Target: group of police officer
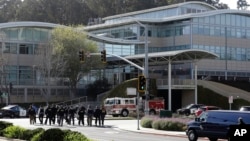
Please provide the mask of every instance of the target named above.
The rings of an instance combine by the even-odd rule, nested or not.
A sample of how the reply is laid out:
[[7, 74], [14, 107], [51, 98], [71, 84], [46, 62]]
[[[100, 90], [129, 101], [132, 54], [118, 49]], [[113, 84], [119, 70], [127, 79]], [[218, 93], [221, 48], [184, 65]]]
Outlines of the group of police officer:
[[[84, 118], [86, 114], [87, 120], [87, 124], [88, 126], [92, 126], [92, 121], [94, 117], [95, 119], [95, 125], [98, 126], [104, 126], [104, 121], [106, 113], [106, 109], [102, 105], [101, 107], [97, 106], [93, 110], [91, 105], [88, 105], [87, 109], [83, 106], [77, 107], [62, 105], [57, 105], [53, 104], [45, 107], [41, 106], [39, 107], [38, 114], [38, 118], [40, 122], [40, 124], [45, 124], [49, 123], [49, 125], [58, 123], [57, 124], [62, 127], [65, 120], [68, 125], [75, 125], [75, 120], [76, 116], [78, 120], [78, 125], [84, 125]], [[44, 120], [45, 118], [45, 122]]]

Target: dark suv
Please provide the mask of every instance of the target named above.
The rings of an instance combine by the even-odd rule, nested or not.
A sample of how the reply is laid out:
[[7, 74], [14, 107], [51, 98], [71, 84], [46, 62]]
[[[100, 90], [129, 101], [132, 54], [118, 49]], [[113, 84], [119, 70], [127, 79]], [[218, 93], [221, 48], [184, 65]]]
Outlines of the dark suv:
[[250, 112], [246, 111], [242, 111], [224, 110], [211, 110], [209, 111], [203, 112], [199, 118], [195, 118], [195, 120], [188, 123], [186, 133], [188, 137], [189, 141], [197, 141], [198, 137], [208, 137], [210, 141], [217, 141], [217, 139], [229, 139], [229, 135], [230, 125], [238, 125], [238, 119], [242, 117], [243, 122], [247, 124], [250, 124]]

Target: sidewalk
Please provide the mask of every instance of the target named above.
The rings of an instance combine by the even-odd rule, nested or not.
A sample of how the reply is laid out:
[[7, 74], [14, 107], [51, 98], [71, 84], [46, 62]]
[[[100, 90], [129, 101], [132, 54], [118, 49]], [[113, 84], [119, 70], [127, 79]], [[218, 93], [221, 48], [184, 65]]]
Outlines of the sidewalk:
[[138, 128], [138, 124], [135, 124], [130, 123], [126, 124], [117, 124], [117, 128], [119, 128], [119, 129], [128, 131], [141, 133], [148, 134], [162, 135], [167, 136], [172, 136], [183, 137], [187, 137], [185, 132], [176, 131], [172, 131], [158, 130], [151, 128], [144, 128], [139, 125], [139, 126]]

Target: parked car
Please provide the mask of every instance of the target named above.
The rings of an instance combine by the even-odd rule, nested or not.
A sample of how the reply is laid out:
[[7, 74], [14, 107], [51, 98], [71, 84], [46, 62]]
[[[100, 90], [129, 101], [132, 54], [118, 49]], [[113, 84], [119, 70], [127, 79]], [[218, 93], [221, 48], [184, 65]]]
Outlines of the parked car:
[[195, 111], [195, 115], [196, 117], [200, 116], [202, 112], [210, 110], [218, 110], [222, 108], [215, 106], [203, 106], [199, 108], [197, 108], [199, 109]]
[[194, 114], [197, 109], [202, 106], [205, 106], [202, 104], [189, 104], [191, 105], [187, 105], [186, 107], [179, 109], [177, 109], [177, 114], [189, 116], [190, 114]]
[[189, 141], [196, 141], [200, 137], [206, 137], [211, 141], [216, 141], [219, 139], [226, 139], [231, 140], [229, 139], [230, 135], [230, 125], [238, 125], [239, 123], [239, 118], [241, 122], [242, 121], [246, 124], [250, 124], [250, 112], [246, 111], [230, 110], [210, 110], [203, 112], [199, 117], [192, 121], [187, 124], [187, 127], [186, 134], [188, 137]]
[[241, 106], [239, 110], [242, 111], [250, 111], [250, 106]]
[[0, 116], [1, 118], [6, 117], [14, 118], [19, 117], [26, 117], [27, 115], [27, 110], [18, 105], [8, 105], [0, 109]]

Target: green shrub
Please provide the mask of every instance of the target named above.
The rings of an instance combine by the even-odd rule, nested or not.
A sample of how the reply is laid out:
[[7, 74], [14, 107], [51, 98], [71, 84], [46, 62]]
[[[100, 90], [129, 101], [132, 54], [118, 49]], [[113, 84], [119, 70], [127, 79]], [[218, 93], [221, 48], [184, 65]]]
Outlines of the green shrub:
[[65, 137], [64, 135], [64, 140], [62, 141], [88, 141], [88, 140], [85, 136], [78, 132], [74, 131], [69, 131], [71, 132], [66, 132]]
[[20, 139], [28, 140], [31, 140], [33, 136], [41, 132], [46, 131], [42, 128], [37, 128], [33, 130], [29, 130], [29, 129], [24, 132], [24, 137]]
[[19, 139], [23, 138], [24, 133], [26, 129], [19, 126], [10, 126], [6, 128], [5, 128], [3, 132], [3, 136], [7, 137], [8, 138], [14, 138]]
[[42, 141], [41, 138], [45, 131], [42, 131], [34, 135], [31, 139], [31, 141]]
[[161, 120], [156, 120], [152, 122], [152, 128], [159, 130], [161, 130]]
[[4, 121], [0, 121], [0, 136], [3, 136], [3, 133], [4, 129], [10, 126], [13, 126], [13, 123], [6, 122]]
[[63, 141], [64, 135], [64, 133], [61, 129], [57, 128], [51, 128], [53, 129], [49, 129], [44, 132], [43, 133], [41, 136], [41, 141]]
[[192, 119], [186, 118], [160, 118], [156, 116], [146, 116], [148, 117], [143, 117], [141, 121], [141, 126], [147, 128], [153, 128], [157, 130], [161, 130], [174, 131], [185, 131], [186, 127], [186, 124]]
[[152, 128], [153, 118], [148, 117], [144, 117], [142, 118], [140, 123], [142, 127], [147, 128]]

